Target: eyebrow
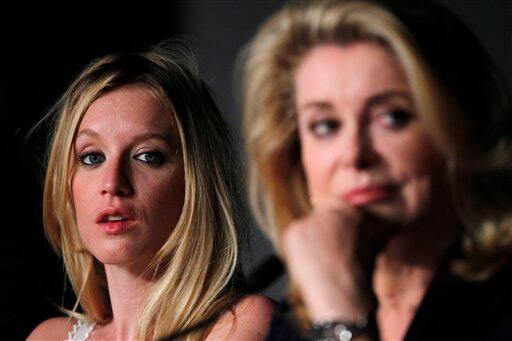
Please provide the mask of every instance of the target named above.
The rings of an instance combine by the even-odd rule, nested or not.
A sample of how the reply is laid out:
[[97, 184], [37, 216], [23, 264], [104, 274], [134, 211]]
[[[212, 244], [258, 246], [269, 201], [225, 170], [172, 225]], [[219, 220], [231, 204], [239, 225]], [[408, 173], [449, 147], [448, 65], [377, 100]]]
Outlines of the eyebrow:
[[322, 101], [315, 101], [309, 102], [302, 106], [301, 109], [304, 110], [312, 108], [317, 109], [323, 111], [331, 111], [333, 108], [330, 102], [328, 101], [324, 101], [320, 100]]
[[[370, 108], [381, 103], [382, 102], [390, 98], [397, 97], [401, 97], [411, 103], [411, 99], [409, 93], [403, 91], [391, 90], [390, 91], [386, 91], [373, 96], [366, 100], [365, 105], [364, 103], [364, 108]], [[332, 104], [328, 101], [318, 100], [320, 101], [315, 101], [309, 102], [302, 106], [301, 109], [304, 110], [312, 108], [322, 111], [327, 112], [334, 110]]]
[[402, 91], [390, 90], [392, 91], [387, 91], [374, 96], [373, 96], [366, 101], [365, 106], [365, 107], [369, 108], [374, 106], [390, 98], [397, 97], [403, 98], [409, 102], [411, 102], [411, 98], [409, 93]]
[[[153, 139], [157, 139], [162, 140], [172, 146], [173, 144], [170, 134], [164, 134], [153, 132], [149, 132], [147, 133], [139, 134], [134, 137], [133, 142], [137, 143], [138, 142], [145, 141]], [[88, 136], [92, 138], [98, 138], [101, 136], [97, 132], [91, 129], [86, 129], [79, 131], [77, 135], [75, 140], [79, 139], [82, 136]]]

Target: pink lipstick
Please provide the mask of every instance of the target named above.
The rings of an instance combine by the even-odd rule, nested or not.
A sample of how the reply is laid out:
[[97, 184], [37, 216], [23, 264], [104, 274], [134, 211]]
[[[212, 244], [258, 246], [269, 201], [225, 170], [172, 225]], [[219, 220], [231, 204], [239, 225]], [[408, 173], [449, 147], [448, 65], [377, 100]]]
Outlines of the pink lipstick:
[[355, 188], [350, 190], [343, 195], [343, 199], [349, 203], [355, 206], [362, 206], [374, 203], [385, 200], [392, 196], [396, 190], [396, 186], [384, 185], [371, 185]]
[[135, 225], [135, 220], [129, 210], [121, 208], [110, 207], [103, 210], [99, 214], [96, 219], [96, 225], [107, 234], [112, 235], [117, 235], [123, 232], [131, 227]]

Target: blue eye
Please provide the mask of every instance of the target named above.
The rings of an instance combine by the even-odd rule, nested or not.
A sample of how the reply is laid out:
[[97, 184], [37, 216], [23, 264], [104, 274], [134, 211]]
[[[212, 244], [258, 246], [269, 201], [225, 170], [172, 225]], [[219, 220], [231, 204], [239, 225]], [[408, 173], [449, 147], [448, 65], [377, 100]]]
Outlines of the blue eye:
[[81, 156], [80, 157], [79, 159], [82, 163], [83, 164], [87, 166], [92, 166], [97, 165], [105, 161], [105, 157], [101, 154], [96, 152], [90, 152], [92, 153], [87, 153]]
[[145, 163], [151, 165], [157, 166], [161, 165], [164, 161], [164, 157], [162, 153], [157, 151], [153, 151], [149, 152], [146, 152], [140, 153], [136, 155], [133, 157], [134, 159]]
[[309, 125], [309, 129], [315, 136], [320, 138], [329, 136], [331, 134], [335, 132], [340, 126], [340, 122], [336, 120], [332, 119], [324, 119], [317, 121], [313, 122]]
[[404, 127], [413, 119], [413, 114], [407, 111], [398, 109], [397, 110], [393, 110], [385, 112], [379, 115], [380, 120], [385, 127], [392, 129], [399, 129]]

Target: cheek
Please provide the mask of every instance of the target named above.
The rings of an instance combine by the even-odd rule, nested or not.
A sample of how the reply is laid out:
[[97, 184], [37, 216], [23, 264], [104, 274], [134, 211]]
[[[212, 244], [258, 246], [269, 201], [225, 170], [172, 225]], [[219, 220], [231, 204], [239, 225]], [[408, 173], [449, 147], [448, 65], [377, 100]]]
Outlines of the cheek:
[[93, 203], [96, 202], [91, 195], [92, 188], [91, 184], [92, 184], [86, 176], [84, 176], [78, 172], [73, 178], [72, 183], [72, 188], [73, 202], [78, 226], [81, 226], [80, 222], [87, 216], [91, 215], [89, 212], [93, 210]]
[[170, 176], [168, 174], [164, 174], [145, 179], [140, 181], [139, 189], [140, 201], [143, 206], [144, 218], [150, 225], [163, 232], [169, 233], [176, 224], [182, 209], [184, 197], [184, 180], [182, 174], [175, 173]]
[[398, 137], [380, 139], [380, 143], [376, 147], [386, 166], [395, 179], [403, 181], [407, 181], [426, 176], [440, 169], [444, 164], [444, 160], [441, 154], [434, 145], [429, 135], [420, 126], [416, 126], [409, 131]]
[[97, 209], [95, 205], [98, 201], [93, 189], [94, 179], [90, 179], [86, 174], [82, 173], [78, 170], [73, 179], [71, 185], [72, 189], [73, 203], [76, 223], [80, 237], [87, 249], [90, 249], [90, 245], [94, 245], [94, 230], [89, 227], [94, 220]]
[[424, 135], [420, 135], [410, 139], [394, 147], [388, 154], [387, 161], [387, 165], [392, 176], [396, 181], [402, 185], [403, 200], [406, 207], [406, 215], [408, 220], [413, 219], [423, 214], [431, 207], [432, 199], [434, 195], [433, 190], [437, 187], [436, 183], [440, 182], [444, 176], [445, 162], [441, 155], [435, 147], [429, 137]]
[[335, 151], [331, 149], [331, 144], [322, 144], [307, 137], [303, 137], [301, 140], [301, 160], [304, 171], [309, 192], [311, 197], [314, 197], [316, 201], [323, 195], [327, 195], [330, 184], [330, 180], [335, 168], [335, 159], [333, 156]]

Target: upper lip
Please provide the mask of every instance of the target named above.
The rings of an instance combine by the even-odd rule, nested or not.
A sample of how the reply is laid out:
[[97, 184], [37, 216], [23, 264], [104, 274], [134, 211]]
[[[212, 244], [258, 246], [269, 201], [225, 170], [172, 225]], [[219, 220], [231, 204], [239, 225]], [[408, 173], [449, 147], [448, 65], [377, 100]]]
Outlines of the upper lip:
[[104, 209], [100, 212], [96, 218], [96, 223], [98, 223], [105, 222], [108, 216], [121, 216], [126, 219], [131, 220], [129, 219], [133, 219], [132, 215], [129, 209], [125, 208], [109, 207]]

